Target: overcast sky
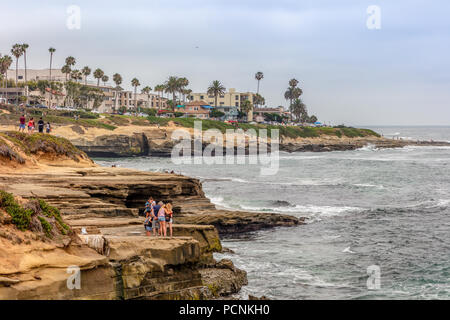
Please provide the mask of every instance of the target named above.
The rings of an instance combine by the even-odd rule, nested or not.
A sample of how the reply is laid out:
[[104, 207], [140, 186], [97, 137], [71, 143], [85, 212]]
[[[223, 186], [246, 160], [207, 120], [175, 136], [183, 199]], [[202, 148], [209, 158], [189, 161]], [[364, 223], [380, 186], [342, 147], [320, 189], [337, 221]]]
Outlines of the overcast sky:
[[[304, 93], [302, 97], [311, 114], [315, 114], [323, 121], [334, 124], [361, 125], [450, 125], [450, 1], [391, 0], [387, 1], [371, 0], [323, 0], [305, 1], [227, 0], [153, 1], [149, 0], [109, 1], [22, 0], [18, 1], [2, 1], [0, 13], [0, 53], [7, 54], [14, 43], [29, 43], [28, 67], [36, 69], [48, 68], [49, 60], [48, 47], [55, 47], [54, 66], [60, 68], [68, 55], [75, 56], [79, 70], [85, 65], [102, 68], [110, 78], [117, 72], [125, 78], [123, 87], [130, 88], [130, 80], [136, 76], [143, 86], [148, 85], [152, 87], [166, 80], [169, 75], [184, 76], [190, 80], [190, 88], [195, 92], [203, 92], [212, 80], [219, 80], [228, 88], [235, 88], [240, 91], [257, 91], [254, 75], [257, 71], [265, 72], [260, 91], [269, 106], [288, 105], [283, 96], [289, 79], [294, 77], [299, 80]], [[69, 15], [65, 12], [70, 5], [78, 5], [81, 10], [81, 29], [70, 30], [65, 26]], [[378, 5], [381, 10], [381, 30], [369, 30], [366, 25], [369, 5]]]

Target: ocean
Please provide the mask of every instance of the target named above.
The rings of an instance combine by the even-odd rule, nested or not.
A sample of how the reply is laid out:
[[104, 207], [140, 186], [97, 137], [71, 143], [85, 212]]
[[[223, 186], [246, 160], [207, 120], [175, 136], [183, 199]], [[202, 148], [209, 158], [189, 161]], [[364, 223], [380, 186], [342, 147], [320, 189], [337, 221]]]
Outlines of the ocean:
[[[96, 159], [97, 163], [107, 166], [113, 164], [134, 169], [156, 171], [168, 170], [199, 178], [203, 183], [205, 194], [219, 207], [240, 210], [282, 213], [306, 218], [306, 224], [290, 228], [278, 228], [256, 232], [239, 237], [223, 239], [223, 245], [233, 250], [233, 254], [216, 254], [216, 258], [229, 258], [239, 267], [247, 271], [249, 283], [240, 293], [242, 299], [249, 295], [266, 296], [272, 299], [450, 299], [450, 147], [409, 147], [394, 149], [379, 149], [369, 146], [358, 150], [323, 153], [281, 153], [278, 174], [262, 177], [257, 165], [175, 165], [167, 158]], [[416, 140], [450, 141], [450, 127], [370, 127], [385, 136]]]

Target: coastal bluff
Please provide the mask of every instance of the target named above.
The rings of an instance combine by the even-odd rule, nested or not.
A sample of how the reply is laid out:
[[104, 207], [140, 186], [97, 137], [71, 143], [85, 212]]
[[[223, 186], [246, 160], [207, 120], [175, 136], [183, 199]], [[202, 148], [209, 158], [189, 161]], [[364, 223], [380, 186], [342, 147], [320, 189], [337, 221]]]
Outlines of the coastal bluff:
[[[146, 125], [148, 126], [128, 125], [119, 126], [112, 130], [89, 127], [79, 125], [59, 126], [55, 128], [54, 133], [69, 140], [78, 148], [92, 157], [121, 157], [144, 156], [170, 157], [173, 147], [177, 142], [171, 139], [172, 133], [176, 130], [181, 128], [188, 131], [193, 135], [193, 129], [179, 126], [170, 122], [165, 126]], [[389, 139], [381, 136], [370, 130], [351, 128], [342, 129], [336, 128], [322, 128], [323, 133], [319, 135], [302, 137], [294, 134], [285, 128], [286, 132], [281, 131], [279, 150], [286, 152], [323, 152], [356, 150], [370, 145], [376, 148], [401, 148], [407, 146], [450, 146], [449, 142], [427, 141], [413, 141]], [[206, 147], [209, 143], [202, 141], [202, 149]], [[225, 147], [223, 153], [227, 153]], [[345, 136], [342, 132], [347, 133]]]
[[[245, 232], [268, 228], [300, 225], [303, 219], [275, 214], [218, 210], [203, 193], [201, 183], [196, 179], [180, 175], [137, 171], [128, 169], [99, 167], [84, 154], [62, 138], [52, 138], [38, 134], [30, 136], [8, 133], [0, 136], [0, 188], [5, 196], [0, 202], [0, 299], [221, 299], [237, 293], [247, 282], [246, 272], [235, 267], [230, 260], [217, 261], [212, 254], [223, 251], [219, 235]], [[144, 236], [142, 209], [149, 196], [161, 201], [171, 201], [174, 206], [174, 238], [156, 238]], [[17, 212], [22, 212], [31, 219], [18, 225]]]

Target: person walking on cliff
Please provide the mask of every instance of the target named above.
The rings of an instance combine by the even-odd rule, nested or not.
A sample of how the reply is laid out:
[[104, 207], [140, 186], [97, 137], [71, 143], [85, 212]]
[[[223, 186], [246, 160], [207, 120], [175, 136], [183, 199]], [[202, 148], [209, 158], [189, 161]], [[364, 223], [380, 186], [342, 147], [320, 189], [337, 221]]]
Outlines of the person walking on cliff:
[[19, 132], [24, 132], [26, 125], [26, 120], [25, 115], [22, 115], [19, 120]]
[[165, 211], [166, 211], [165, 215], [166, 219], [166, 228], [165, 232], [167, 235], [167, 226], [169, 227], [170, 237], [174, 236], [173, 235], [173, 230], [172, 226], [173, 222], [173, 210], [172, 205], [171, 203], [167, 203], [165, 207]]
[[38, 122], [38, 131], [39, 133], [43, 133], [44, 132], [44, 128], [45, 124], [42, 118], [43, 117], [41, 117]]
[[50, 133], [52, 129], [50, 123], [51, 122], [47, 122], [46, 127], [46, 133], [49, 134], [50, 134]]

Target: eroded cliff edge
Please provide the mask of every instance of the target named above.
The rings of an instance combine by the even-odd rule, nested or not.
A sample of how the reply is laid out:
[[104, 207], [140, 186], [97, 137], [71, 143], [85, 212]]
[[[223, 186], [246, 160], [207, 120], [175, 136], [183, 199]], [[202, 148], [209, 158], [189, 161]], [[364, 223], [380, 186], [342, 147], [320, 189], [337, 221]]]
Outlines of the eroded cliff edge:
[[[204, 195], [199, 181], [185, 176], [158, 173], [142, 172], [118, 168], [103, 168], [96, 165], [83, 153], [76, 150], [64, 140], [43, 135], [24, 136], [11, 133], [0, 137], [0, 188], [14, 195], [19, 203], [25, 205], [38, 199], [57, 209], [71, 230], [66, 234], [47, 234], [43, 228], [27, 228], [20, 230], [2, 204], [0, 211], [0, 299], [216, 299], [238, 292], [247, 282], [245, 271], [237, 269], [230, 260], [215, 261], [212, 254], [222, 250], [218, 233], [243, 232], [279, 226], [293, 226], [303, 222], [299, 219], [283, 215], [217, 210]], [[148, 196], [165, 201], [172, 201], [175, 209], [174, 238], [151, 238], [144, 236], [143, 217], [138, 214]], [[80, 289], [71, 289], [66, 283], [74, 267], [80, 269]], [[42, 215], [39, 208], [34, 208], [33, 219], [39, 216], [54, 222], [51, 218]]]

